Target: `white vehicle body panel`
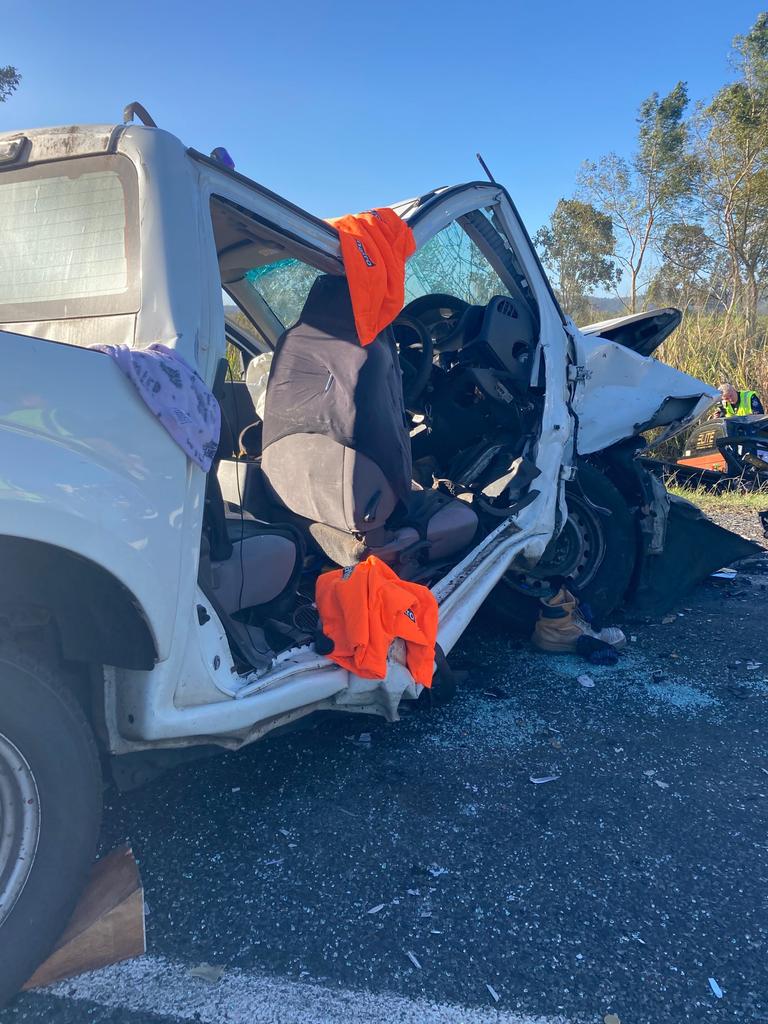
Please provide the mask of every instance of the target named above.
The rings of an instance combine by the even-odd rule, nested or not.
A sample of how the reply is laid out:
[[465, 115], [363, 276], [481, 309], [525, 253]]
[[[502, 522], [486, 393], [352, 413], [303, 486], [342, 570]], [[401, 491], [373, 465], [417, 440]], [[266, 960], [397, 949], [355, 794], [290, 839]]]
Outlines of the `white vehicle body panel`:
[[202, 508], [194, 478], [203, 476], [158, 424], [114, 362], [105, 354], [8, 333], [0, 333], [4, 367], [0, 379], [0, 432], [2, 436], [3, 467], [0, 494], [0, 534], [22, 537], [62, 547], [105, 568], [133, 594], [151, 629], [161, 659], [167, 657], [176, 636], [175, 621], [179, 604], [190, 597], [184, 590], [185, 566], [197, 562]]
[[720, 396], [716, 389], [651, 357], [645, 357], [618, 343], [574, 330], [575, 342], [583, 384], [578, 388], [574, 408], [578, 418], [577, 446], [579, 454], [586, 455], [602, 450], [615, 443], [636, 434], [639, 428], [650, 422], [667, 398], [696, 399], [689, 413], [677, 423], [674, 432], [684, 429], [705, 413]]

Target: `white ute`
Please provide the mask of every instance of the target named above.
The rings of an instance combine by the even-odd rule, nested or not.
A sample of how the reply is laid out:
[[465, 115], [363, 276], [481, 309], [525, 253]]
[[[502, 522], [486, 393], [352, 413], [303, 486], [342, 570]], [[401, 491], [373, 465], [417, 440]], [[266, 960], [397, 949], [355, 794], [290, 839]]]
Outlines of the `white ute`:
[[[343, 275], [338, 235], [331, 226], [149, 123], [28, 130], [0, 135], [0, 924], [0, 1003], [13, 994], [47, 953], [78, 897], [94, 855], [101, 805], [100, 759], [200, 744], [235, 749], [315, 711], [375, 712], [396, 721], [400, 701], [420, 698], [398, 642], [393, 644], [384, 681], [359, 678], [315, 652], [313, 580], [335, 560], [289, 494], [264, 496], [259, 438], [270, 352], [295, 321], [316, 278]], [[439, 604], [439, 645], [447, 655], [486, 600], [509, 621], [535, 613], [537, 586], [548, 576], [569, 576], [606, 614], [636, 585], [644, 564], [662, 550], [667, 503], [657, 484], [627, 480], [642, 430], [661, 424], [682, 430], [713, 403], [714, 390], [610, 338], [584, 335], [562, 314], [514, 206], [502, 186], [485, 182], [442, 189], [395, 207], [413, 228], [418, 248], [407, 267], [405, 316], [396, 323], [415, 476], [426, 490], [438, 478], [472, 530], [440, 548], [429, 527], [419, 543], [405, 545], [408, 529], [383, 528], [398, 572], [431, 586]], [[223, 407], [222, 439], [210, 478], [175, 443], [110, 356], [92, 346], [121, 344], [137, 351], [160, 341], [196, 370]], [[379, 550], [364, 528], [325, 523], [333, 539]], [[516, 326], [507, 350], [500, 315]]]

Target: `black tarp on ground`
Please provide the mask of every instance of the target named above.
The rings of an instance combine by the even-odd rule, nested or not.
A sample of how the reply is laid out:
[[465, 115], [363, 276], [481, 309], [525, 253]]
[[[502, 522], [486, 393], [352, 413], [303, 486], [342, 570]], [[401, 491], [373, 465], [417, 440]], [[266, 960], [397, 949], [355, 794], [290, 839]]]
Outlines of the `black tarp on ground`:
[[648, 555], [641, 566], [636, 582], [626, 601], [629, 610], [640, 615], [657, 616], [666, 613], [688, 593], [693, 586], [707, 578], [711, 573], [740, 559], [761, 553], [760, 546], [715, 524], [690, 502], [670, 495], [670, 505], [663, 553], [659, 555]]

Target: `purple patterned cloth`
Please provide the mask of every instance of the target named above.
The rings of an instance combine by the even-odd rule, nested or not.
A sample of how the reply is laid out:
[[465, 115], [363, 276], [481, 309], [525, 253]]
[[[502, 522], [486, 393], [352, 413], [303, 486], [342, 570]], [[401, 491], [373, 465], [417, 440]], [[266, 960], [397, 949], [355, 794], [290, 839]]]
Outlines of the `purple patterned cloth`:
[[112, 357], [122, 371], [133, 383], [142, 399], [173, 439], [197, 465], [207, 472], [217, 451], [220, 433], [220, 408], [216, 399], [195, 370], [173, 350], [156, 342], [145, 349], [132, 349], [124, 345], [98, 345], [94, 348]]

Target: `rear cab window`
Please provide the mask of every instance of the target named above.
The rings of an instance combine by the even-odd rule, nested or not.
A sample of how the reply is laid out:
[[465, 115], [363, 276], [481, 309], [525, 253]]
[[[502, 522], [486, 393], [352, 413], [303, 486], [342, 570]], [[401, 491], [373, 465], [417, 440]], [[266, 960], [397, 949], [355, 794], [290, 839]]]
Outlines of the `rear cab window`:
[[136, 172], [130, 160], [117, 154], [66, 160], [0, 172], [0, 325], [136, 313], [140, 306], [138, 191]]

